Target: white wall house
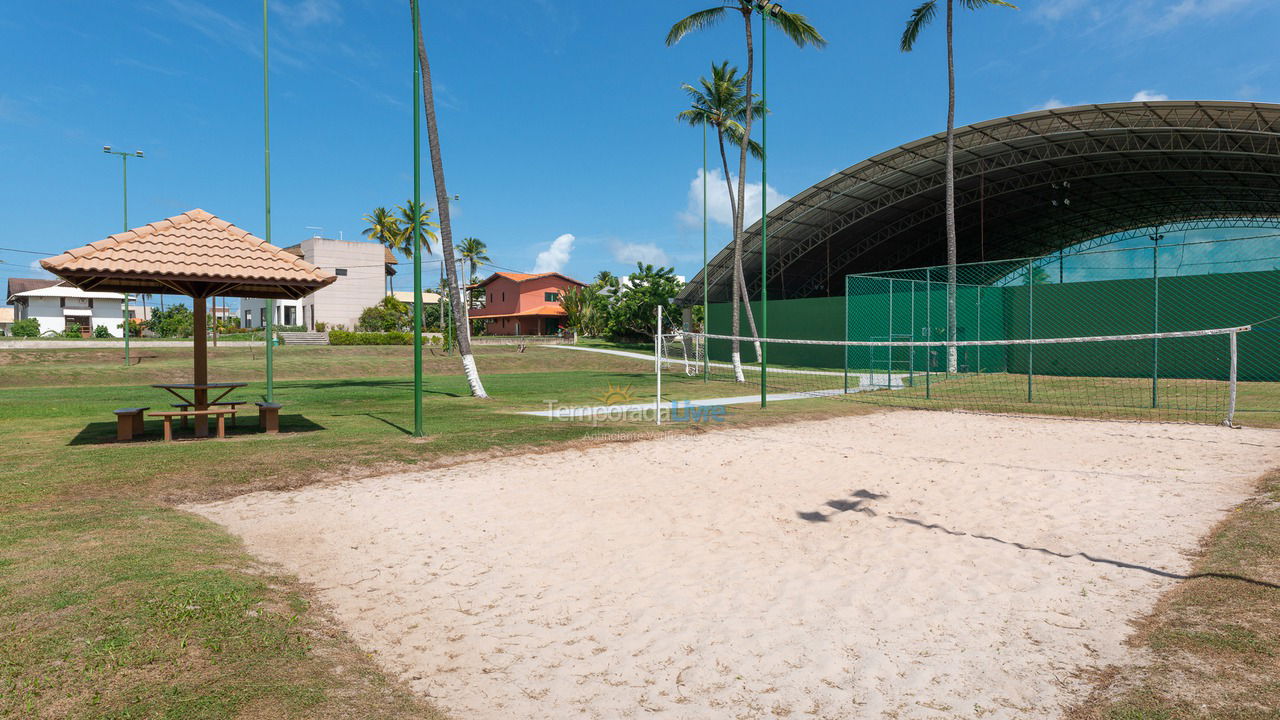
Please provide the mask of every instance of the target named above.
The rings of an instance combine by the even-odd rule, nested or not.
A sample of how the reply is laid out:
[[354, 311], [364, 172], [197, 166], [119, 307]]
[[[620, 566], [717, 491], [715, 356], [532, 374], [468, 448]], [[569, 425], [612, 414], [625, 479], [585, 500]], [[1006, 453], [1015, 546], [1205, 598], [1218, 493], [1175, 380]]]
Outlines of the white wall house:
[[[317, 322], [323, 323], [330, 329], [340, 326], [353, 331], [363, 310], [380, 302], [387, 293], [387, 279], [395, 273], [396, 258], [385, 248], [377, 243], [339, 240], [316, 237], [284, 250], [298, 255], [306, 261], [338, 276], [335, 282], [300, 300], [276, 300], [274, 321], [275, 325], [300, 325], [314, 331]], [[266, 300], [246, 298], [241, 300], [239, 315], [242, 327], [261, 328], [266, 321]]]
[[[70, 326], [87, 327], [91, 333], [98, 326], [105, 326], [113, 337], [123, 337], [123, 305], [124, 295], [120, 293], [86, 292], [54, 280], [12, 278], [9, 282], [8, 303], [14, 306], [14, 321], [36, 318], [42, 334], [49, 331], [61, 333]], [[140, 320], [139, 313], [131, 304], [129, 316]]]

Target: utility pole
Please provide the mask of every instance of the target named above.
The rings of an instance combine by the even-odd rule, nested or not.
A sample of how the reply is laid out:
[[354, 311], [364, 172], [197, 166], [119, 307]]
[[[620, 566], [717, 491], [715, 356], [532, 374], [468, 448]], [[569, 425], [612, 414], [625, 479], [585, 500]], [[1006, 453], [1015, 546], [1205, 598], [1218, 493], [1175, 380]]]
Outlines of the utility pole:
[[[122, 233], [130, 230], [128, 220], [127, 179], [127, 161], [132, 157], [141, 158], [146, 157], [141, 149], [132, 152], [114, 151], [110, 145], [103, 147], [103, 153], [120, 156], [122, 161], [122, 170], [123, 222]], [[129, 316], [129, 294], [126, 290], [122, 304], [122, 331], [124, 338], [124, 362], [127, 367], [130, 363], [130, 337], [133, 325]]]

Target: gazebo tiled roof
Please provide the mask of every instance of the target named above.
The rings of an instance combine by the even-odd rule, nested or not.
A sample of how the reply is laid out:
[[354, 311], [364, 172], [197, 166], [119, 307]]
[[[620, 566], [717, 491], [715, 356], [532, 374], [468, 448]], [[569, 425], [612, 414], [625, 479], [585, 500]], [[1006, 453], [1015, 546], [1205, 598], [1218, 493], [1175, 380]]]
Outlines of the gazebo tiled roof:
[[41, 261], [41, 266], [83, 290], [144, 293], [151, 292], [184, 294], [194, 297], [222, 296], [272, 298], [300, 298], [335, 281], [335, 276], [203, 210], [198, 209], [130, 230]]

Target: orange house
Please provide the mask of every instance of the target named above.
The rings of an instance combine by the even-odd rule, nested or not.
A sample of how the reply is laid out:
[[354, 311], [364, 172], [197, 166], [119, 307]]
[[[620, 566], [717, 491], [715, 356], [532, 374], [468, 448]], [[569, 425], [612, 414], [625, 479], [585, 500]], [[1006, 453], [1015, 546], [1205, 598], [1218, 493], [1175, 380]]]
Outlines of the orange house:
[[496, 272], [472, 288], [484, 290], [484, 307], [469, 313], [472, 320], [486, 320], [486, 333], [493, 335], [554, 335], [561, 331], [566, 314], [560, 303], [561, 296], [566, 290], [583, 287], [582, 283], [559, 273], [526, 274], [507, 272]]

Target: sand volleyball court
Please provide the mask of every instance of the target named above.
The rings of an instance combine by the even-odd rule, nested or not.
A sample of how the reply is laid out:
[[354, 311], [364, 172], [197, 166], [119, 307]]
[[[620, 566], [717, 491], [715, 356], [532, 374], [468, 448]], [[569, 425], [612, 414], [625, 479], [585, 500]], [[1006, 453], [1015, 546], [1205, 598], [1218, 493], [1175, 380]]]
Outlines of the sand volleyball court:
[[1078, 671], [1126, 659], [1129, 624], [1189, 569], [1186, 554], [1227, 510], [1247, 497], [1257, 476], [1280, 461], [1275, 432], [1210, 427], [1070, 421], [920, 412], [892, 412], [859, 417], [734, 430], [471, 463], [443, 469], [251, 495], [190, 508], [242, 536], [251, 552], [310, 583], [364, 649], [460, 720], [524, 718], [1047, 718], [1088, 687]]

